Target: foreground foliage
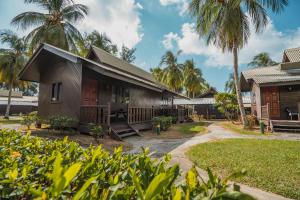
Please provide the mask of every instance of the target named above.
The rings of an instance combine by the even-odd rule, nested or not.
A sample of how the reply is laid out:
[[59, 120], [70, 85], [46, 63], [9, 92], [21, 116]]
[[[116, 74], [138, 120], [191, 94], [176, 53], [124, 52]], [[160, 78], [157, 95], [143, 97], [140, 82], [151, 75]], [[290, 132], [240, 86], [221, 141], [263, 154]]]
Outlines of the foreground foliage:
[[67, 141], [67, 139], [60, 141], [50, 141], [28, 135], [21, 135], [15, 131], [2, 130], [0, 133], [0, 199], [31, 199], [35, 198], [40, 199], [141, 199], [145, 200], [152, 199], [214, 199], [251, 199], [253, 198], [239, 192], [228, 192], [227, 179], [222, 180], [215, 176], [208, 169], [209, 181], [198, 181], [203, 179], [201, 179], [194, 168], [187, 172], [185, 181], [181, 185], [176, 185], [175, 181], [180, 174], [179, 168], [177, 165], [170, 167], [166, 166], [171, 157], [167, 156], [160, 160], [153, 160], [150, 156], [148, 149], [137, 155], [123, 154], [121, 147], [117, 149], [111, 155], [100, 147], [90, 147], [86, 149], [81, 148], [77, 143]]
[[294, 141], [270, 140], [246, 139], [229, 139], [226, 140], [201, 144], [196, 146], [188, 152], [188, 156], [201, 168], [210, 167], [216, 172], [225, 176], [237, 170], [246, 169], [248, 173], [242, 177], [236, 178], [233, 180], [276, 193], [294, 199], [300, 199], [300, 175], [299, 171], [300, 161], [300, 141]]

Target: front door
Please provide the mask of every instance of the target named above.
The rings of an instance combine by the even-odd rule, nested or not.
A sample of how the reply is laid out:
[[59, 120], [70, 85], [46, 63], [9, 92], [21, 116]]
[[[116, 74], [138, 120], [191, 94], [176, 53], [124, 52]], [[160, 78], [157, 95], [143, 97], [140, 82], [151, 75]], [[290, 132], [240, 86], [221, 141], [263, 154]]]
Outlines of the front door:
[[270, 117], [273, 118], [280, 118], [280, 110], [279, 93], [279, 88], [277, 87], [264, 87], [266, 88], [262, 88], [263, 96], [263, 105], [269, 104], [270, 112]]
[[82, 105], [88, 106], [97, 105], [98, 103], [98, 94], [97, 92], [98, 88], [98, 84], [97, 80], [91, 79], [83, 79], [82, 90]]

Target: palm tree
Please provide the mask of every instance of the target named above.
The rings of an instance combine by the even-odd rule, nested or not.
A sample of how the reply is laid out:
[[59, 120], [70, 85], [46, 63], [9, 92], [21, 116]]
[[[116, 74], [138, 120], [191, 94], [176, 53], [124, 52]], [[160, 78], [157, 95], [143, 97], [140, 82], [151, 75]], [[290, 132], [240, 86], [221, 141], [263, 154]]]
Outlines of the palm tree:
[[[165, 67], [163, 71], [163, 75], [162, 80], [172, 91], [179, 92], [182, 88], [183, 75], [182, 72], [182, 65], [178, 64], [177, 62], [177, 58], [171, 51], [167, 51], [162, 57], [161, 59], [160, 66], [164, 65]], [[178, 52], [177, 55], [179, 54]]]
[[248, 66], [255, 67], [274, 66], [273, 65], [277, 64], [276, 62], [271, 59], [268, 53], [264, 52], [260, 53], [253, 57], [253, 59], [248, 65]]
[[225, 86], [225, 91], [232, 94], [236, 94], [236, 89], [234, 80], [234, 76], [233, 73], [230, 73], [229, 75], [229, 79], [226, 81]]
[[2, 31], [0, 34], [0, 41], [8, 46], [10, 48], [4, 49], [0, 49], [0, 81], [6, 83], [8, 87], [9, 92], [8, 97], [8, 103], [6, 109], [5, 116], [8, 120], [9, 116], [10, 108], [12, 92], [13, 88], [20, 87], [24, 87], [28, 84], [27, 82], [19, 81], [17, 76], [20, 71], [24, 65], [26, 61], [25, 53], [26, 49], [25, 39], [24, 38], [20, 38], [14, 33], [12, 31], [6, 30], [7, 31]]
[[118, 51], [117, 47], [116, 45], [112, 43], [111, 39], [104, 33], [100, 33], [96, 30], [89, 34], [85, 33], [83, 39], [78, 41], [78, 44], [80, 51], [79, 55], [86, 56], [91, 46], [95, 46], [111, 54], [116, 55]]
[[134, 54], [135, 54], [136, 48], [129, 49], [129, 48], [123, 45], [122, 48], [121, 52], [120, 53], [120, 58], [125, 61], [129, 63], [135, 62], [134, 61], [136, 58]]
[[160, 81], [158, 82], [162, 82], [163, 74], [163, 70], [159, 67], [153, 67], [155, 68], [151, 68], [150, 71], [152, 74], [155, 80]]
[[233, 53], [233, 58], [234, 78], [237, 96], [242, 123], [246, 126], [247, 124], [245, 110], [243, 104], [238, 75], [238, 52], [248, 41], [250, 34], [249, 19], [254, 25], [256, 32], [260, 32], [265, 28], [268, 23], [268, 19], [266, 9], [270, 9], [275, 13], [280, 13], [288, 3], [288, 0], [270, 0], [266, 1], [256, 0], [217, 0], [219, 1], [211, 0], [192, 0], [189, 6], [190, 14], [196, 18], [196, 29], [200, 36], [207, 38], [207, 43], [212, 44], [220, 48], [224, 51], [227, 51]]
[[204, 80], [202, 77], [202, 73], [200, 69], [198, 68], [196, 68], [196, 66], [193, 60], [188, 60], [184, 63], [183, 74], [183, 84], [187, 92], [187, 96], [190, 97], [190, 95], [193, 99], [195, 96], [196, 89], [198, 89], [201, 84], [202, 82], [203, 84]]
[[25, 30], [31, 27], [35, 27], [28, 35], [26, 39], [30, 44], [30, 49], [36, 49], [40, 43], [44, 42], [73, 52], [78, 52], [76, 44], [76, 41], [82, 40], [81, 33], [74, 27], [73, 23], [83, 19], [88, 13], [88, 9], [85, 5], [73, 3], [73, 0], [25, 0], [25, 3], [30, 3], [35, 4], [41, 8], [46, 10], [46, 13], [38, 12], [31, 11], [22, 13], [13, 18], [11, 23]]

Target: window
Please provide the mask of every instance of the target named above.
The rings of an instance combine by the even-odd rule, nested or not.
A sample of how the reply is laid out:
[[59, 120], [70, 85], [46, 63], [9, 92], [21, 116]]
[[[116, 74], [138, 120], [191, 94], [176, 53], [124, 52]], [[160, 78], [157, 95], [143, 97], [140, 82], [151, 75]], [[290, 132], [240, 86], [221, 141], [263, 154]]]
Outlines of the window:
[[56, 102], [60, 101], [60, 95], [62, 87], [62, 83], [60, 82], [58, 83], [53, 83], [52, 86], [52, 91], [51, 100], [52, 102]]
[[124, 103], [128, 104], [130, 99], [129, 89], [126, 89], [122, 87], [112, 86], [112, 90], [111, 101], [114, 103]]

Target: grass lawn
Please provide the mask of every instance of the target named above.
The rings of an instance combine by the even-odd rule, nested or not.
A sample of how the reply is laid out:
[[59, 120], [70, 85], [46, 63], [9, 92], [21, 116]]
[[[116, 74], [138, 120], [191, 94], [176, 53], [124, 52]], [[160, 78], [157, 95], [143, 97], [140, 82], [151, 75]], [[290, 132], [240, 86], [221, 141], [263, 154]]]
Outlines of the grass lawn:
[[[243, 129], [242, 125], [238, 124], [234, 124], [230, 122], [222, 122], [219, 124], [225, 128], [237, 133], [244, 134], [257, 135], [261, 135], [260, 131], [257, 127], [252, 130], [247, 129]], [[266, 132], [264, 133], [267, 135], [272, 133]]]
[[201, 122], [197, 122], [195, 123], [186, 123], [177, 125], [179, 131], [184, 134], [189, 134], [204, 133], [207, 129], [206, 130], [207, 123]]
[[282, 195], [289, 198], [300, 199], [300, 141], [269, 140], [247, 139], [227, 139], [229, 140], [224, 140], [201, 144], [194, 147], [187, 152], [188, 157], [201, 168], [209, 167], [218, 173], [222, 176], [227, 176], [234, 172], [246, 169], [247, 173], [244, 177], [238, 178], [235, 181], [242, 183], [268, 191]]

